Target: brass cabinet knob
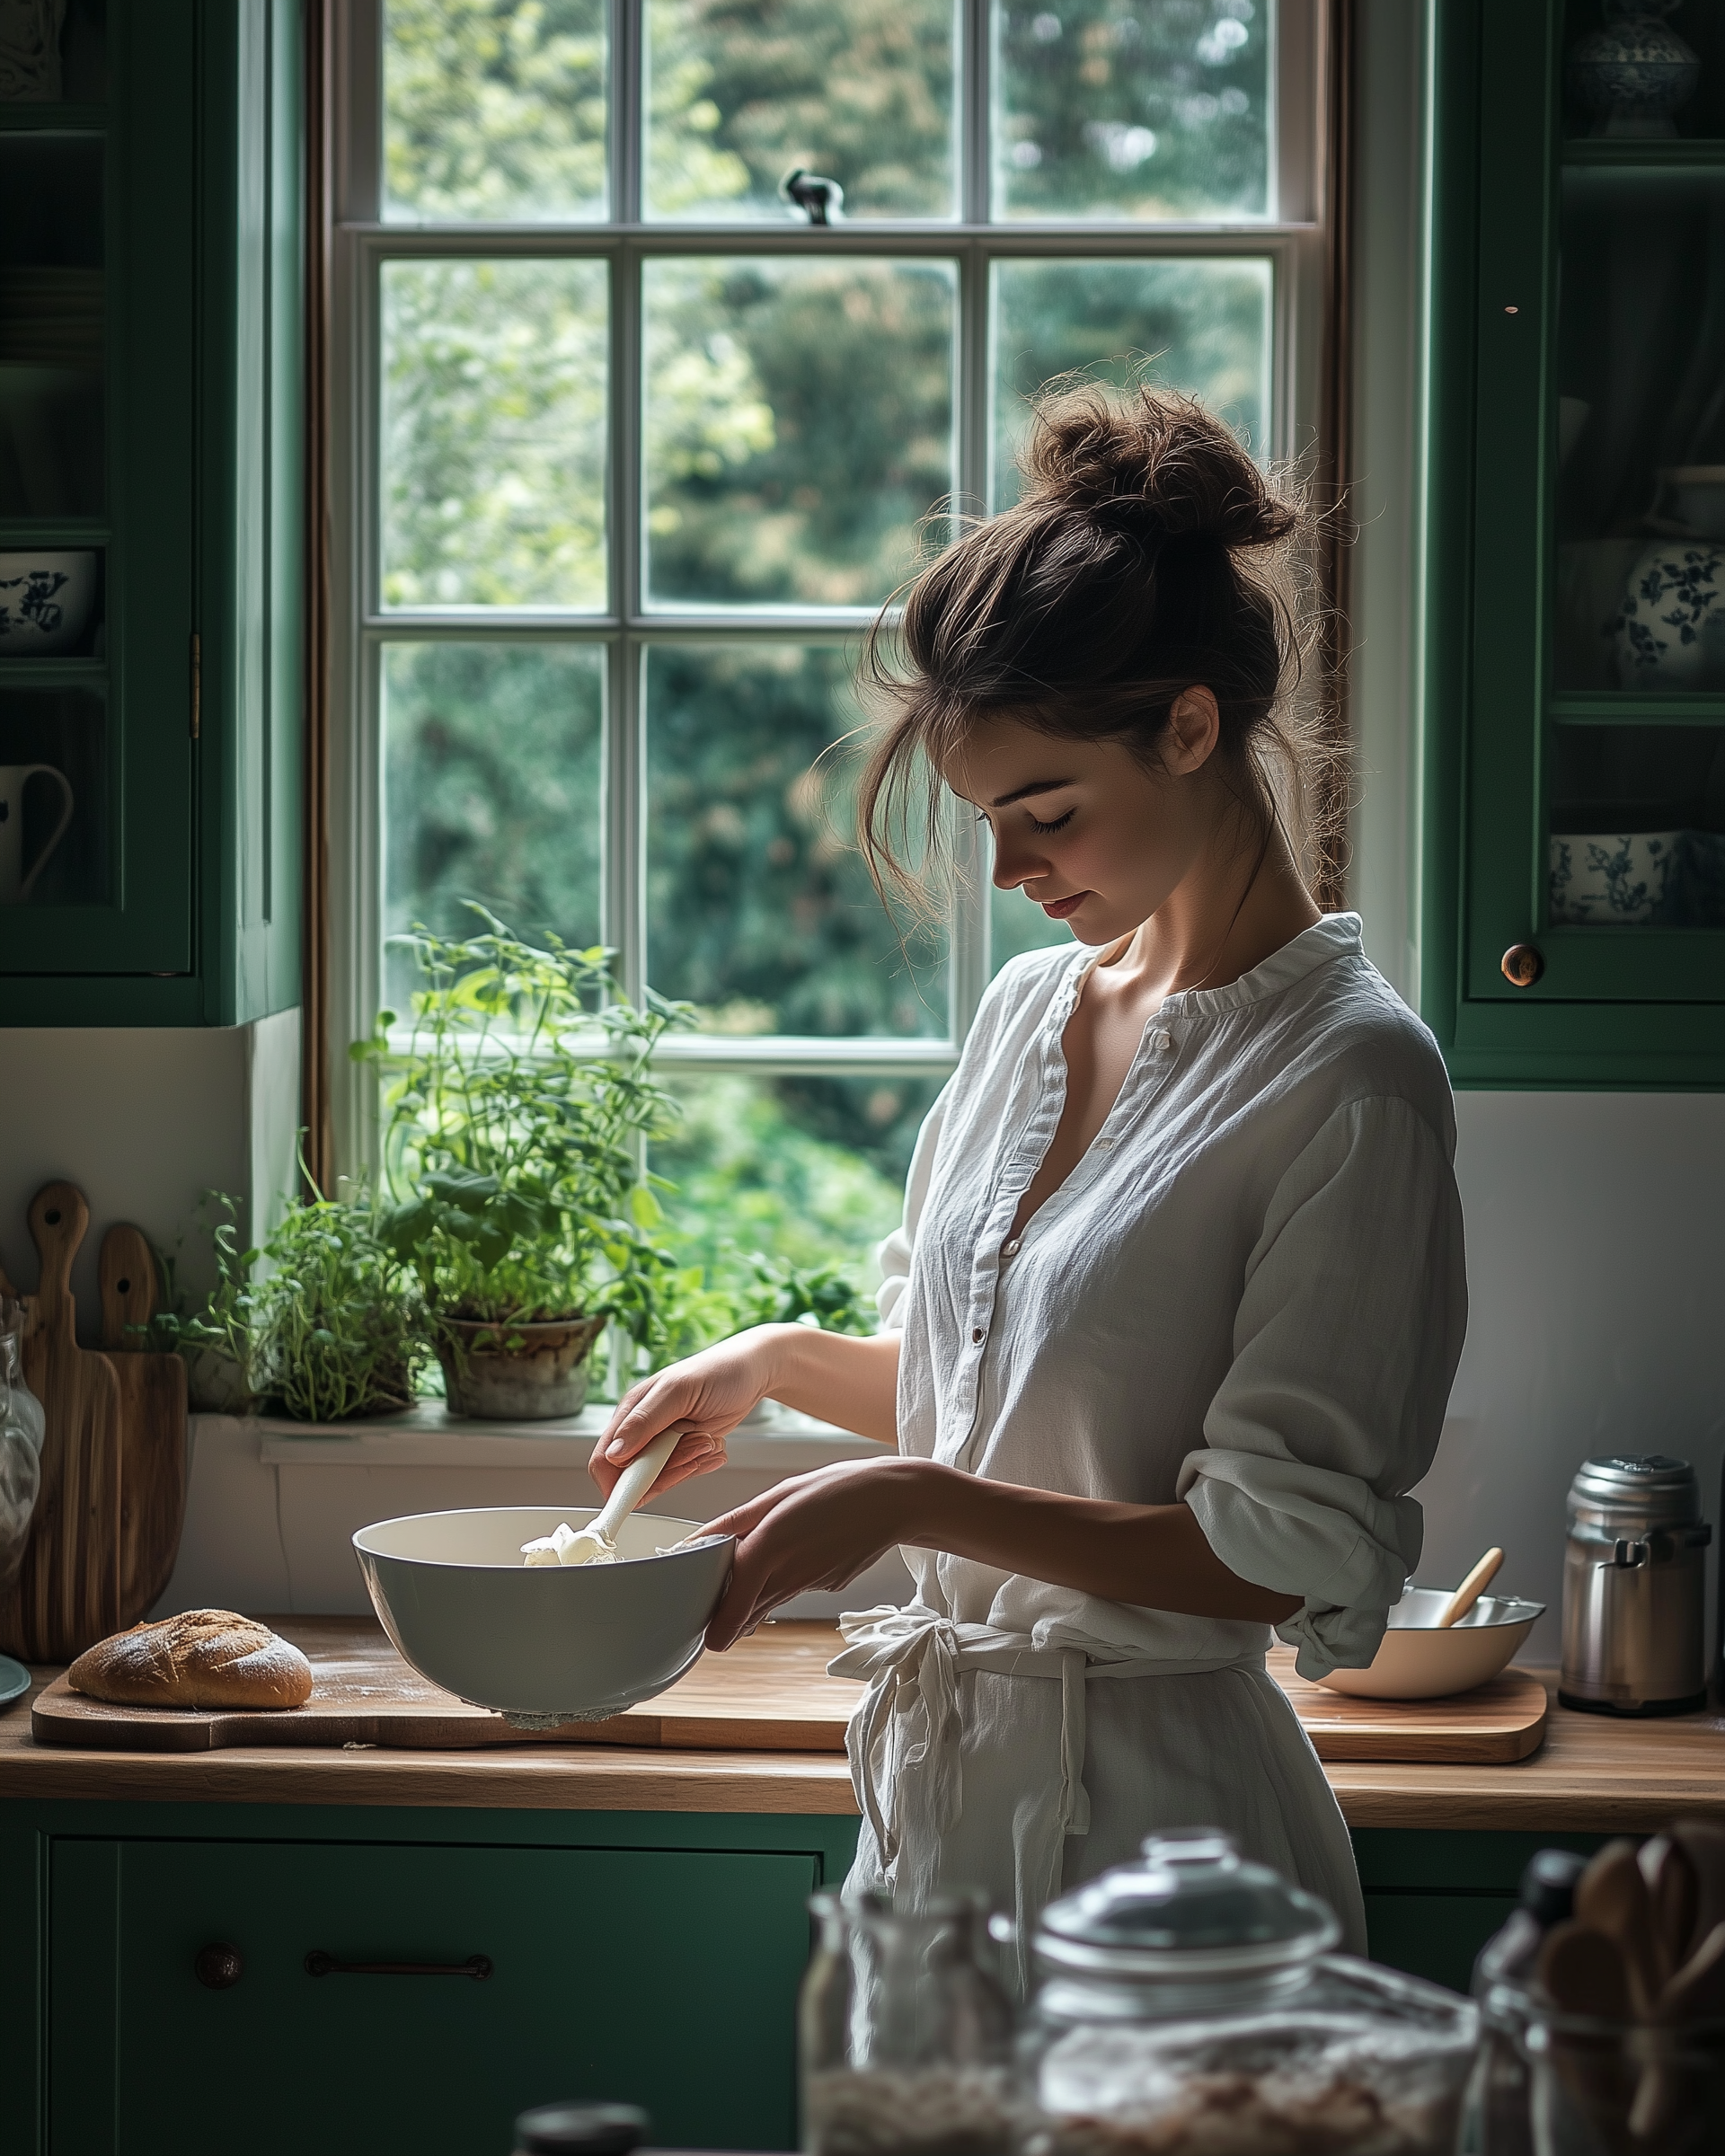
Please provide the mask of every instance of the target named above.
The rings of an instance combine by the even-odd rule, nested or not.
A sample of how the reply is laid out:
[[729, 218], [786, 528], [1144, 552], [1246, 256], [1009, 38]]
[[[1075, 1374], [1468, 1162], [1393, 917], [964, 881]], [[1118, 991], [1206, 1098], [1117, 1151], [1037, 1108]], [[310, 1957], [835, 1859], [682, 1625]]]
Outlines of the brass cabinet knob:
[[1523, 942], [1512, 945], [1503, 955], [1500, 964], [1502, 974], [1511, 984], [1518, 987], [1527, 987], [1537, 982], [1544, 971], [1544, 958], [1534, 945]]
[[194, 1972], [199, 1983], [208, 1988], [217, 1990], [231, 1988], [238, 1983], [243, 1973], [243, 1959], [237, 1948], [225, 1942], [213, 1942], [204, 1946], [195, 1957]]

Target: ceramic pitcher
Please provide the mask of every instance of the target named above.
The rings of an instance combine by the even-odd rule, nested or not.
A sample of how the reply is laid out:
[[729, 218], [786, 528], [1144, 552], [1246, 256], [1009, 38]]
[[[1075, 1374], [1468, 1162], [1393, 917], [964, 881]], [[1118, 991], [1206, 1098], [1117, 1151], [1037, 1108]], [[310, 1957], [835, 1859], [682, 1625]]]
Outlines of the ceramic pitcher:
[[[75, 793], [64, 773], [53, 765], [40, 763], [0, 766], [0, 905], [20, 903], [26, 897], [67, 829], [74, 811]], [[38, 774], [52, 779], [61, 791], [59, 821], [27, 873], [23, 867], [23, 796], [26, 782]]]

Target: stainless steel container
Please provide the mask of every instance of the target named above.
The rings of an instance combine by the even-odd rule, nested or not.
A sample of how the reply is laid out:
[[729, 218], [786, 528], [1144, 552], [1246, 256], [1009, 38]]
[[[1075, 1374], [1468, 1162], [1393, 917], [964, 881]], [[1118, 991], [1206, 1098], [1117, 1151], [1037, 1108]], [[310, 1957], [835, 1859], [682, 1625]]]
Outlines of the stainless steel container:
[[1704, 1558], [1712, 1530], [1702, 1518], [1698, 1479], [1688, 1462], [1661, 1454], [1590, 1458], [1579, 1471], [1569, 1492], [1563, 1592], [1561, 1702], [1573, 1708], [1629, 1716], [1680, 1712], [1705, 1703]]

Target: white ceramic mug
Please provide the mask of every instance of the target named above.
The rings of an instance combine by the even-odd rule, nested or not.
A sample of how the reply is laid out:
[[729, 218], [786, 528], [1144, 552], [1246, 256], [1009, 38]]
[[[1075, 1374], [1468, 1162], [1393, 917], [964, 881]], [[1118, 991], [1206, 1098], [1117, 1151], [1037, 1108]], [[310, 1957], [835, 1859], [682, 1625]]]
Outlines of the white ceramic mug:
[[[0, 905], [19, 903], [24, 900], [67, 829], [74, 812], [75, 798], [71, 785], [61, 770], [50, 764], [39, 763], [0, 767]], [[52, 778], [61, 790], [61, 811], [58, 823], [27, 873], [23, 870], [22, 800], [26, 781], [38, 774]]]

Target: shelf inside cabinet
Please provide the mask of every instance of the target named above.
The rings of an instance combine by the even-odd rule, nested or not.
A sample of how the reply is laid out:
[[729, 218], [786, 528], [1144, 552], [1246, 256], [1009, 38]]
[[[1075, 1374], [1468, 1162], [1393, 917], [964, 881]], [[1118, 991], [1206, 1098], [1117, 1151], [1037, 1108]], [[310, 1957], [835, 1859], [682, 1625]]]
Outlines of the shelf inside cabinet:
[[1561, 146], [1561, 163], [1567, 167], [1596, 167], [1620, 170], [1659, 170], [1725, 169], [1725, 138], [1581, 138], [1565, 140]]
[[1673, 694], [1662, 695], [1606, 691], [1588, 694], [1559, 694], [1551, 703], [1550, 715], [1552, 724], [1594, 726], [1676, 725], [1718, 727], [1725, 724], [1725, 693]]

